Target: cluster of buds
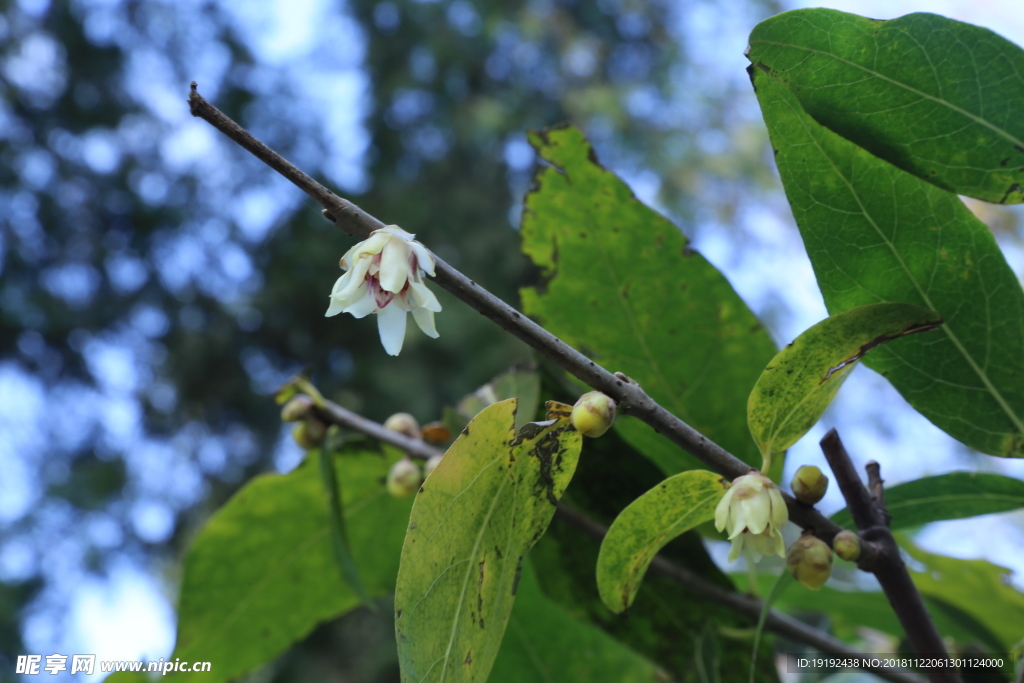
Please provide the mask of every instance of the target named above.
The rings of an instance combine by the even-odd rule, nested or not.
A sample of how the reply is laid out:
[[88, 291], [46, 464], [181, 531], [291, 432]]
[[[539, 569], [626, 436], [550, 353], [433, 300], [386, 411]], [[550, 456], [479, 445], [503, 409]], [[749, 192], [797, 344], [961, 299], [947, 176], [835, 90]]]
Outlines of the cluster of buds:
[[296, 423], [292, 430], [292, 436], [297, 445], [306, 450], [316, 448], [323, 443], [328, 429], [327, 425], [316, 417], [312, 411], [314, 404], [313, 399], [304, 394], [297, 394], [286, 402], [281, 411], [281, 417], [283, 421]]
[[[394, 497], [407, 497], [415, 494], [423, 482], [441, 462], [443, 455], [438, 454], [431, 457], [425, 462], [422, 468], [408, 457], [399, 460], [390, 469], [386, 484], [388, 492]], [[421, 428], [415, 417], [407, 413], [396, 413], [388, 418], [384, 424], [385, 429], [399, 433], [411, 438], [419, 440], [428, 435], [435, 435], [438, 430], [444, 431], [440, 436], [450, 438], [450, 433], [447, 429], [433, 423]]]

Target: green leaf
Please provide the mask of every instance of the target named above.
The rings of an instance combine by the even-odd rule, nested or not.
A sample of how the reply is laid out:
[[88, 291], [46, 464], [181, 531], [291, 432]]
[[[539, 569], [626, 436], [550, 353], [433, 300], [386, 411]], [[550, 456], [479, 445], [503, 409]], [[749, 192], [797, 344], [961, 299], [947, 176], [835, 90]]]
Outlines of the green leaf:
[[103, 680], [109, 683], [150, 683], [150, 679], [146, 673], [134, 672], [115, 672]]
[[332, 454], [325, 448], [320, 449], [318, 458], [322, 482], [327, 495], [329, 511], [328, 518], [330, 529], [332, 548], [341, 576], [358, 596], [363, 604], [372, 610], [377, 609], [361, 577], [358, 568], [352, 555], [344, 520], [343, 501]]
[[932, 330], [943, 321], [935, 312], [917, 306], [897, 303], [883, 303], [860, 306], [834, 315], [809, 328], [776, 355], [764, 370], [748, 399], [748, 422], [750, 430], [766, 461], [771, 462], [773, 454], [783, 451], [797, 441], [817, 422], [856, 363], [875, 347], [905, 335]]
[[885, 22], [827, 9], [805, 9], [782, 14], [760, 23], [751, 34], [749, 58], [755, 65], [765, 68], [797, 97], [804, 109], [819, 123], [883, 159], [949, 191], [997, 203], [1024, 202], [1024, 59], [1024, 50], [989, 30], [932, 14], [916, 13]]
[[[317, 463], [317, 451], [313, 451], [299, 468], [287, 475], [272, 474], [255, 477], [212, 516], [194, 541], [185, 558], [179, 610], [178, 640], [173, 656], [183, 660], [215, 662], [212, 672], [168, 675], [167, 680], [213, 683], [233, 679], [280, 654], [291, 644], [308, 634], [318, 623], [359, 607], [360, 597], [341, 579], [331, 545], [328, 502]], [[336, 468], [341, 482], [351, 552], [371, 596], [383, 596], [392, 592], [411, 502], [390, 497], [382, 484], [391, 463], [402, 455], [394, 451], [386, 458], [375, 452], [346, 452], [336, 457]]]
[[[946, 474], [923, 478], [886, 488], [885, 495], [886, 506], [892, 518], [891, 525], [892, 530], [908, 529], [932, 522], [965, 518], [980, 515], [1016, 510], [1024, 507], [1024, 481], [998, 474], [969, 472], [954, 472]], [[848, 510], [844, 508], [831, 516], [834, 522], [848, 529], [856, 528]]]
[[646, 659], [593, 625], [579, 621], [543, 595], [531, 561], [523, 563], [515, 604], [507, 631], [488, 683], [522, 683], [527, 680], [542, 683], [568, 683], [588, 681], [614, 683], [650, 683], [658, 679], [658, 669]]
[[514, 431], [516, 398], [490, 405], [469, 424], [422, 487], [413, 508], [403, 549], [395, 598], [398, 647], [403, 681], [487, 681], [512, 610], [523, 559], [551, 521], [557, 501], [574, 473], [582, 439], [569, 423], [570, 405], [549, 403], [548, 420]]
[[903, 536], [899, 539], [900, 547], [923, 566], [924, 571], [916, 571], [911, 564], [911, 575], [918, 589], [924, 597], [938, 599], [971, 616], [997, 638], [1004, 647], [1001, 652], [1011, 652], [1022, 640], [1024, 620], [1024, 594], [1010, 586], [1007, 580], [1012, 571], [984, 560], [967, 560], [929, 553], [917, 547]]
[[[720, 633], [728, 629], [752, 629], [755, 621], [665, 577], [648, 573], [627, 615], [613, 615], [601, 600], [594, 577], [601, 542], [589, 537], [557, 515], [548, 530], [529, 555], [546, 596], [577, 618], [591, 623], [669, 672], [677, 683], [699, 683], [693, 644], [709, 627]], [[626, 506], [665, 478], [660, 469], [626, 443], [614, 429], [600, 438], [586, 440], [586, 449], [563, 500], [605, 525], [610, 525]], [[667, 544], [660, 553], [686, 570], [728, 591], [733, 585], [711, 560], [696, 529]], [[750, 641], [721, 637], [722, 681], [745, 680], [749, 666]], [[759, 683], [779, 683], [770, 642], [763, 642], [757, 661]]]
[[721, 683], [721, 649], [717, 634], [709, 624], [702, 633], [695, 641], [695, 659], [699, 683]]
[[[521, 231], [524, 253], [542, 270], [544, 286], [521, 290], [523, 309], [568, 344], [587, 353], [610, 371], [621, 371], [639, 383], [657, 402], [752, 466], [761, 465], [758, 451], [747, 435], [742, 403], [776, 348], [768, 335], [725, 278], [701, 256], [687, 246], [688, 241], [676, 226], [637, 200], [624, 182], [598, 165], [592, 149], [578, 128], [566, 127], [531, 133], [530, 142], [550, 165], [537, 172], [534, 191], [526, 197]], [[704, 466], [636, 419], [628, 418], [616, 421], [618, 431], [668, 474]]]
[[974, 217], [959, 199], [881, 160], [816, 123], [802, 108], [793, 93], [757, 67], [751, 72], [786, 191], [830, 314], [871, 303], [900, 302], [921, 305], [939, 313], [945, 321], [938, 334], [900, 338], [869, 355], [864, 363], [884, 375], [912, 406], [943, 430], [973, 448], [992, 455], [1024, 457], [1024, 293], [987, 227]]
[[632, 604], [651, 561], [666, 544], [683, 533], [714, 518], [715, 509], [728, 487], [728, 483], [719, 475], [705, 470], [694, 470], [678, 474], [665, 480], [635, 500], [615, 519], [602, 543], [597, 563], [597, 578], [598, 590], [605, 605], [614, 612], [622, 613]]

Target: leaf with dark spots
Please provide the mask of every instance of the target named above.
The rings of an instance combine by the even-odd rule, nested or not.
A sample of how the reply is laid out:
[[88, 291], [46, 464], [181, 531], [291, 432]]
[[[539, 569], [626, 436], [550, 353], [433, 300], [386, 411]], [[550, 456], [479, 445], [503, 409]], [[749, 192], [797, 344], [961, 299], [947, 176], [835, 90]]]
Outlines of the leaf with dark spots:
[[[541, 158], [563, 170], [539, 169], [535, 190], [526, 197], [521, 231], [524, 252], [540, 270], [544, 286], [521, 290], [523, 309], [569, 345], [586, 352], [610, 371], [622, 371], [635, 379], [659, 403], [748, 463], [759, 463], [758, 451], [746, 432], [743, 401], [776, 347], [725, 278], [707, 260], [687, 246], [687, 239], [677, 227], [636, 199], [626, 184], [595, 162], [592, 148], [578, 129], [566, 127], [533, 134], [529, 137]], [[669, 474], [702, 465], [695, 459], [636, 419], [622, 418], [614, 426], [635, 447]], [[587, 225], [587, 239], [579, 238], [579, 225]]]
[[[938, 312], [946, 322], [936, 334], [903, 338], [878, 349], [866, 357], [864, 363], [884, 376], [916, 410], [956, 439], [981, 452], [1004, 457], [1024, 457], [1024, 334], [1024, 291], [989, 229], [956, 196], [879, 158], [815, 121], [792, 90], [759, 72], [757, 93], [773, 145], [780, 149], [777, 164], [828, 310], [834, 314], [867, 304], [886, 302], [916, 304]], [[802, 10], [785, 16], [812, 16]], [[1000, 153], [992, 162], [994, 168], [1006, 154]], [[830, 10], [813, 10], [828, 18]], [[1024, 118], [1017, 116], [1015, 125], [1024, 125]], [[1008, 186], [998, 184], [1000, 194]]]
[[[436, 681], [486, 681], [498, 651], [514, 602], [514, 589], [522, 559], [545, 530], [553, 514], [554, 507], [573, 474], [581, 445], [581, 435], [569, 426], [571, 407], [549, 402], [547, 420], [515, 429], [516, 398], [490, 405], [472, 420], [470, 434], [455, 441], [431, 476], [430, 496], [417, 496], [410, 519], [418, 525], [420, 544], [407, 534], [396, 588], [395, 607], [404, 610], [403, 629], [406, 639], [398, 644], [403, 681], [427, 682]], [[459, 667], [454, 652], [472, 651], [472, 668]], [[562, 467], [553, 468], [553, 455], [563, 454]]]
[[883, 344], [909, 335], [936, 330], [943, 320], [935, 311], [909, 304], [884, 303], [861, 306], [835, 315], [811, 327], [776, 355], [764, 370], [748, 399], [748, 418], [751, 432], [761, 449], [766, 461], [793, 444], [817, 421], [857, 362], [873, 349]]

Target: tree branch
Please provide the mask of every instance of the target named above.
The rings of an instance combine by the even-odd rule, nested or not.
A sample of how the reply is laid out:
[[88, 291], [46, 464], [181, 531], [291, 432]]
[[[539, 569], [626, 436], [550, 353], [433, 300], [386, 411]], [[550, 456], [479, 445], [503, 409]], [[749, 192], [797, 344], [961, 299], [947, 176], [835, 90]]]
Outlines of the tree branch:
[[[325, 399], [322, 406], [312, 410], [319, 419], [359, 431], [373, 438], [405, 450], [414, 458], [426, 459], [444, 452], [423, 441], [386, 429], [383, 425], [344, 408]], [[650, 572], [663, 576], [701, 595], [757, 620], [764, 604], [755, 597], [727, 590], [659, 555], [650, 564]], [[764, 626], [769, 630], [827, 653], [853, 658], [861, 658], [860, 654], [838, 639], [780, 612], [772, 610], [767, 616]], [[579, 510], [560, 502], [555, 512], [557, 517], [600, 543], [609, 529]], [[921, 678], [907, 671], [869, 667], [863, 669], [894, 683], [924, 683]]]
[[[669, 579], [704, 597], [724, 605], [755, 620], [759, 619], [764, 603], [755, 597], [727, 590], [657, 554], [650, 564], [649, 572]], [[864, 656], [837, 639], [807, 624], [775, 610], [769, 610], [765, 620], [765, 628], [795, 641], [804, 643], [824, 653], [834, 654], [853, 659], [864, 659]], [[600, 542], [607, 533], [608, 528], [588, 517], [582, 512], [563, 503], [559, 503], [555, 516]], [[861, 667], [866, 671], [870, 672], [881, 678], [898, 683], [923, 683], [923, 678], [905, 670], [874, 667]]]
[[[635, 416], [724, 476], [735, 478], [749, 472], [749, 466], [663, 408], [638, 385], [621, 374], [609, 372], [526, 317], [436, 256], [436, 282], [469, 305], [588, 385], [609, 395], [617, 401], [621, 413]], [[906, 571], [881, 509], [875, 507], [850, 466], [844, 471], [841, 457], [832, 466], [845, 496], [849, 490], [848, 504], [862, 534], [861, 568], [875, 572], [918, 654], [946, 652]], [[189, 101], [191, 113], [205, 120], [290, 180], [324, 207], [325, 215], [350, 235], [362, 239], [385, 224], [352, 203], [336, 195], [269, 148], [200, 96], [193, 81]], [[829, 544], [841, 528], [815, 509], [800, 504], [783, 492], [792, 520]], [[377, 435], [421, 458], [429, 446], [397, 435]], [[344, 417], [339, 406], [323, 410], [331, 419], [359, 429], [359, 416]], [[956, 671], [931, 670], [935, 681], [959, 681]]]
[[[436, 283], [591, 387], [601, 391], [615, 399], [620, 413], [635, 416], [699, 459], [715, 471], [731, 479], [747, 474], [751, 467], [656, 403], [638, 384], [619, 373], [610, 372], [568, 345], [442, 260], [435, 255]], [[202, 118], [302, 189], [325, 208], [325, 215], [350, 235], [362, 239], [385, 224], [354, 204], [336, 195], [258, 140], [202, 97], [193, 81], [189, 99], [190, 111], [194, 116]], [[815, 509], [798, 503], [789, 494], [783, 493], [789, 509], [790, 519], [828, 543], [842, 529]], [[870, 556], [874, 551], [871, 543], [863, 542], [863, 552]]]
[[[862, 557], [857, 566], [876, 575], [915, 652], [922, 657], [948, 658], [945, 646], [904, 563], [898, 546], [889, 529], [889, 519], [884, 507], [884, 497], [878, 462], [873, 461], [867, 467], [871, 489], [871, 493], [864, 487], [836, 430], [832, 428], [819, 443], [832, 469], [862, 539], [876, 543], [881, 552], [866, 563]], [[955, 668], [928, 669], [929, 679], [935, 683], [960, 683], [959, 673]]]

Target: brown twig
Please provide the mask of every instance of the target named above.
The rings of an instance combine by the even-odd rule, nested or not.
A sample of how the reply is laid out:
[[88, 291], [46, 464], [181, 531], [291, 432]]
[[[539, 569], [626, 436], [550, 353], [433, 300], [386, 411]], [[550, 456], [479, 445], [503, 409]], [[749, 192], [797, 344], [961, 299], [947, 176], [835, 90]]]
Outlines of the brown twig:
[[[436, 256], [436, 283], [594, 389], [600, 390], [615, 399], [620, 413], [637, 417], [719, 473], [732, 479], [748, 473], [749, 466], [681, 420], [652, 399], [640, 386], [623, 375], [610, 372], [568, 345]], [[354, 204], [336, 195], [258, 140], [202, 97], [193, 81], [189, 99], [191, 114], [205, 120], [292, 182], [324, 207], [329, 218], [348, 234], [361, 239], [385, 224]], [[815, 509], [797, 503], [789, 494], [784, 494], [792, 520], [828, 543], [842, 529]], [[869, 544], [864, 544], [869, 555], [874, 551]]]
[[[945, 646], [904, 563], [898, 546], [889, 529], [889, 519], [885, 510], [879, 464], [873, 461], [868, 467], [871, 493], [864, 487], [836, 430], [832, 428], [821, 441], [821, 447], [838, 483], [862, 539], [876, 544], [880, 552], [873, 558], [862, 558], [857, 562], [860, 568], [875, 574], [902, 626], [915, 652], [922, 657], [947, 658]], [[928, 668], [929, 679], [935, 683], [960, 683], [959, 672], [953, 668]]]
[[413, 458], [425, 460], [442, 452], [422, 440], [409, 437], [404, 434], [387, 429], [381, 424], [364, 417], [330, 401], [324, 400], [322, 406], [313, 408], [314, 414], [323, 421], [351, 428], [382, 442], [392, 445], [405, 451]]

